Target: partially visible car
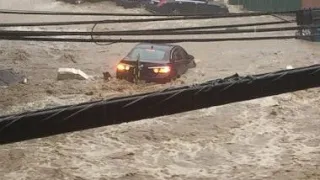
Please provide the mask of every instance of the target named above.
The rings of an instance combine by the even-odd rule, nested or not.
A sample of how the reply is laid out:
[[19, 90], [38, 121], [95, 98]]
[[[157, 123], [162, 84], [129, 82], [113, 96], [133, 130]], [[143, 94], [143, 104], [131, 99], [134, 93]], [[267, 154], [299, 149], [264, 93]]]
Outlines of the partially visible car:
[[116, 4], [116, 5], [121, 6], [125, 8], [134, 8], [143, 7], [147, 4], [150, 3], [150, 0], [115, 0]]
[[147, 10], [155, 14], [173, 14], [177, 15], [182, 14], [213, 14], [211, 15], [220, 14], [228, 14], [229, 12], [228, 8], [225, 4], [218, 2], [207, 0], [152, 0], [145, 6], [146, 10]]
[[140, 43], [133, 48], [117, 65], [116, 76], [117, 79], [124, 79], [133, 82], [138, 79], [139, 80], [143, 80], [147, 82], [156, 82], [165, 83], [180, 77], [182, 74], [186, 73], [188, 69], [196, 67], [196, 64], [193, 56], [187, 53], [185, 49], [178, 45], [162, 44], [158, 44]]

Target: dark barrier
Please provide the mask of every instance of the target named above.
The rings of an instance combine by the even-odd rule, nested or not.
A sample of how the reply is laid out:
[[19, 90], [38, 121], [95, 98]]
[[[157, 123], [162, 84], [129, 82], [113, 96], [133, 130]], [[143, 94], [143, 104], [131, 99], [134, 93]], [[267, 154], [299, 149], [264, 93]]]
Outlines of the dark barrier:
[[298, 11], [297, 10], [296, 17], [296, 21], [298, 25], [303, 25], [304, 27], [303, 29], [299, 29], [297, 33], [297, 34], [301, 40], [302, 39], [312, 41], [320, 41], [320, 28], [318, 27], [316, 27], [320, 25], [320, 8], [315, 8], [317, 9], [306, 9]]
[[[54, 108], [8, 116], [0, 117], [0, 143], [3, 144], [16, 142], [30, 139], [44, 137], [69, 132], [133, 121], [178, 113], [231, 103], [280, 94], [320, 86], [320, 64], [313, 66], [264, 74], [242, 77], [237, 75], [222, 79], [214, 80], [199, 84], [177, 88], [169, 89], [162, 91], [125, 97], [115, 98], [108, 100]], [[143, 114], [140, 110], [143, 109]]]
[[300, 10], [296, 12], [296, 20], [298, 25], [313, 25], [320, 24], [320, 8], [316, 8], [314, 9], [306, 9]]

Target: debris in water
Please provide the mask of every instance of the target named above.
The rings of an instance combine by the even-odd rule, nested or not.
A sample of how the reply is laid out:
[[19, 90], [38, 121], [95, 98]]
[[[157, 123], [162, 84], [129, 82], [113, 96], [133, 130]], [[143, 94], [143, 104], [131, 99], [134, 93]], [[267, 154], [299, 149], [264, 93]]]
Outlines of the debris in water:
[[23, 76], [20, 74], [13, 71], [15, 70], [11, 69], [2, 69], [4, 70], [0, 70], [0, 86], [8, 86], [20, 83], [24, 83], [25, 84], [27, 83], [27, 79]]
[[104, 80], [107, 80], [108, 81], [112, 78], [110, 73], [106, 71], [107, 72], [103, 72]]
[[85, 80], [89, 79], [89, 76], [79, 69], [69, 68], [59, 68], [58, 70], [58, 74], [57, 79], [60, 80], [72, 79]]
[[290, 65], [286, 66], [287, 71], [288, 70], [291, 69], [293, 69], [293, 66]]

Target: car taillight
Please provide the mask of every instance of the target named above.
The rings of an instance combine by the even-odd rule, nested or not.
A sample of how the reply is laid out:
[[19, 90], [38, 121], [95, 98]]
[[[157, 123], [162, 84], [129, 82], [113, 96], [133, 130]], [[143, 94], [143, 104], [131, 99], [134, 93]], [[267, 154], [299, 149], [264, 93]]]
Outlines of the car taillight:
[[152, 69], [154, 73], [165, 73], [163, 74], [168, 73], [172, 70], [171, 69], [170, 66], [162, 66], [160, 67], [149, 67], [149, 69]]
[[117, 69], [121, 71], [128, 70], [130, 69], [130, 65], [125, 64], [121, 63], [120, 63], [117, 65]]

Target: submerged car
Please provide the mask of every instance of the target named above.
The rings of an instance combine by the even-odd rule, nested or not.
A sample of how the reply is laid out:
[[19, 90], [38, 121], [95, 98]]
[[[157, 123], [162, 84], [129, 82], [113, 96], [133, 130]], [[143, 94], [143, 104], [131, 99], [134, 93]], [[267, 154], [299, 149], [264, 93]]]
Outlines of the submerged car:
[[216, 14], [225, 14], [229, 13], [229, 11], [226, 5], [222, 3], [208, 0], [152, 0], [145, 6], [146, 10], [147, 10], [155, 14], [177, 14], [175, 15], [184, 14], [200, 14], [198, 15], [204, 14], [208, 15], [209, 14], [215, 15]]
[[139, 80], [143, 80], [147, 82], [158, 82], [165, 83], [177, 78], [179, 78], [182, 74], [186, 73], [188, 69], [196, 67], [196, 64], [193, 56], [187, 53], [185, 49], [178, 45], [162, 44], [156, 44], [140, 43], [133, 48], [127, 55], [126, 57], [121, 60], [117, 66], [116, 74], [116, 78], [121, 79], [125, 79], [131, 82], [133, 82], [138, 79]]

